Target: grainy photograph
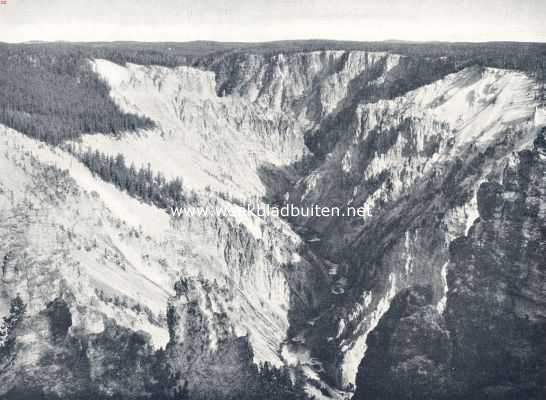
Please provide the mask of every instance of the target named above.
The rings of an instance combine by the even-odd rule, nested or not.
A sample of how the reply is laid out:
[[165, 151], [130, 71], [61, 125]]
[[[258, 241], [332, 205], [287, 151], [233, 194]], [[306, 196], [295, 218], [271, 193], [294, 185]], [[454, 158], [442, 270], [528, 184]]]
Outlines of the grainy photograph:
[[542, 0], [231, 0], [0, 0], [0, 400], [546, 400], [546, 3]]

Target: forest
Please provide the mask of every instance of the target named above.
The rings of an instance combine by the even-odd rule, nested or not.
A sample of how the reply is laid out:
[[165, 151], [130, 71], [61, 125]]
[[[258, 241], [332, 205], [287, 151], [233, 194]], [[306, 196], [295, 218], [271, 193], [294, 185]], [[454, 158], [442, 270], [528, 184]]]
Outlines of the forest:
[[131, 196], [162, 209], [179, 206], [188, 200], [184, 192], [182, 178], [177, 177], [173, 180], [167, 180], [160, 172], [154, 174], [149, 163], [146, 167], [136, 168], [133, 163], [128, 167], [122, 154], [115, 156], [107, 155], [98, 151], [89, 149], [85, 152], [78, 153], [72, 146], [66, 146], [69, 151], [77, 156], [89, 169], [93, 173], [101, 177], [104, 181], [113, 183], [117, 187], [126, 192]]
[[5, 46], [0, 46], [0, 117], [0, 122], [31, 137], [55, 145], [67, 139], [74, 139], [83, 133], [100, 133], [115, 134], [140, 128], [150, 128], [155, 125], [147, 118], [122, 112], [109, 96], [110, 89], [92, 70], [85, 56], [80, 52], [72, 52], [61, 47], [58, 51], [51, 52], [44, 48], [33, 48]]

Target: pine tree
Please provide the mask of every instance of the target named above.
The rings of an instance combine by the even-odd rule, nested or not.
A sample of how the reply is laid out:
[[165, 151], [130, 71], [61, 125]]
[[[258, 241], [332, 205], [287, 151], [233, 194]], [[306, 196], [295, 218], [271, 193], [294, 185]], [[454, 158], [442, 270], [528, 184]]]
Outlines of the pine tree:
[[4, 362], [6, 357], [12, 352], [16, 339], [16, 330], [23, 318], [26, 312], [26, 306], [18, 294], [10, 303], [10, 307], [9, 314], [3, 318], [3, 322], [0, 328], [0, 362]]

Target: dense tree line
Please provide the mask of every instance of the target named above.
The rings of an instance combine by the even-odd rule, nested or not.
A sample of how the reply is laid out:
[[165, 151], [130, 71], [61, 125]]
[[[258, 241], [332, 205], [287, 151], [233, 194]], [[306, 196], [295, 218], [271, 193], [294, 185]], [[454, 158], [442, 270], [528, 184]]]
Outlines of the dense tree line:
[[337, 50], [386, 51], [409, 56], [428, 58], [448, 57], [456, 62], [503, 68], [508, 68], [531, 72], [536, 69], [537, 59], [546, 56], [546, 44], [529, 42], [485, 42], [481, 43], [455, 42], [429, 42], [383, 41], [370, 42], [327, 40], [295, 40], [255, 43], [239, 43], [200, 41], [188, 42], [160, 42], [156, 43], [136, 42], [50, 43], [0, 44], [0, 57], [6, 52], [35, 55], [45, 53], [57, 58], [69, 55], [77, 55], [81, 58], [103, 58], [121, 64], [129, 62], [146, 65], [160, 65], [172, 67], [183, 65], [192, 65], [207, 68], [213, 60], [221, 58], [228, 54], [247, 53], [270, 55], [281, 52], [286, 53], [309, 51]]
[[23, 47], [0, 46], [0, 94], [0, 122], [32, 137], [56, 145], [66, 139], [76, 138], [82, 133], [118, 133], [124, 131], [153, 127], [152, 121], [146, 118], [122, 112], [109, 96], [109, 88], [92, 70], [84, 54], [78, 51], [72, 52], [65, 49], [52, 52]]
[[136, 168], [133, 163], [128, 167], [122, 154], [115, 156], [107, 155], [98, 151], [93, 151], [89, 148], [86, 152], [78, 153], [70, 146], [68, 146], [69, 151], [73, 152], [93, 173], [98, 175], [104, 180], [112, 183], [120, 189], [132, 196], [163, 209], [168, 209], [171, 207], [179, 206], [187, 200], [184, 192], [182, 179], [178, 177], [173, 180], [167, 180], [160, 172], [154, 174], [149, 163], [146, 167]]

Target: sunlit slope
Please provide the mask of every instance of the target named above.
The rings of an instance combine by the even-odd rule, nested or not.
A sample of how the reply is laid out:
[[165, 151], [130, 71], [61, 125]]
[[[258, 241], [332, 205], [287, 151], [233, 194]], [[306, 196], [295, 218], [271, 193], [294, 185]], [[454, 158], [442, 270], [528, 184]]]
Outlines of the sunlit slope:
[[[32, 140], [12, 130], [1, 127], [1, 191], [3, 240], [0, 253], [6, 261], [3, 269], [2, 296], [2, 311], [7, 310], [9, 300], [18, 293], [29, 305], [29, 313], [37, 313], [56, 297], [70, 295], [74, 323], [72, 330], [90, 333], [101, 332], [105, 318], [113, 318], [121, 325], [151, 333], [155, 346], [164, 346], [169, 339], [165, 315], [169, 297], [174, 294], [173, 284], [181, 277], [201, 277], [211, 282], [215, 281], [223, 288], [219, 297], [230, 304], [226, 316], [233, 324], [236, 335], [245, 336], [250, 332], [256, 359], [279, 363], [277, 350], [287, 334], [290, 293], [284, 268], [289, 263], [304, 262], [297, 256], [299, 240], [283, 222], [268, 225], [256, 218], [217, 217], [197, 218], [183, 217], [173, 220], [166, 211], [141, 202], [94, 176], [82, 164], [67, 153]], [[201, 203], [221, 207], [223, 200], [212, 197], [201, 197]]]

